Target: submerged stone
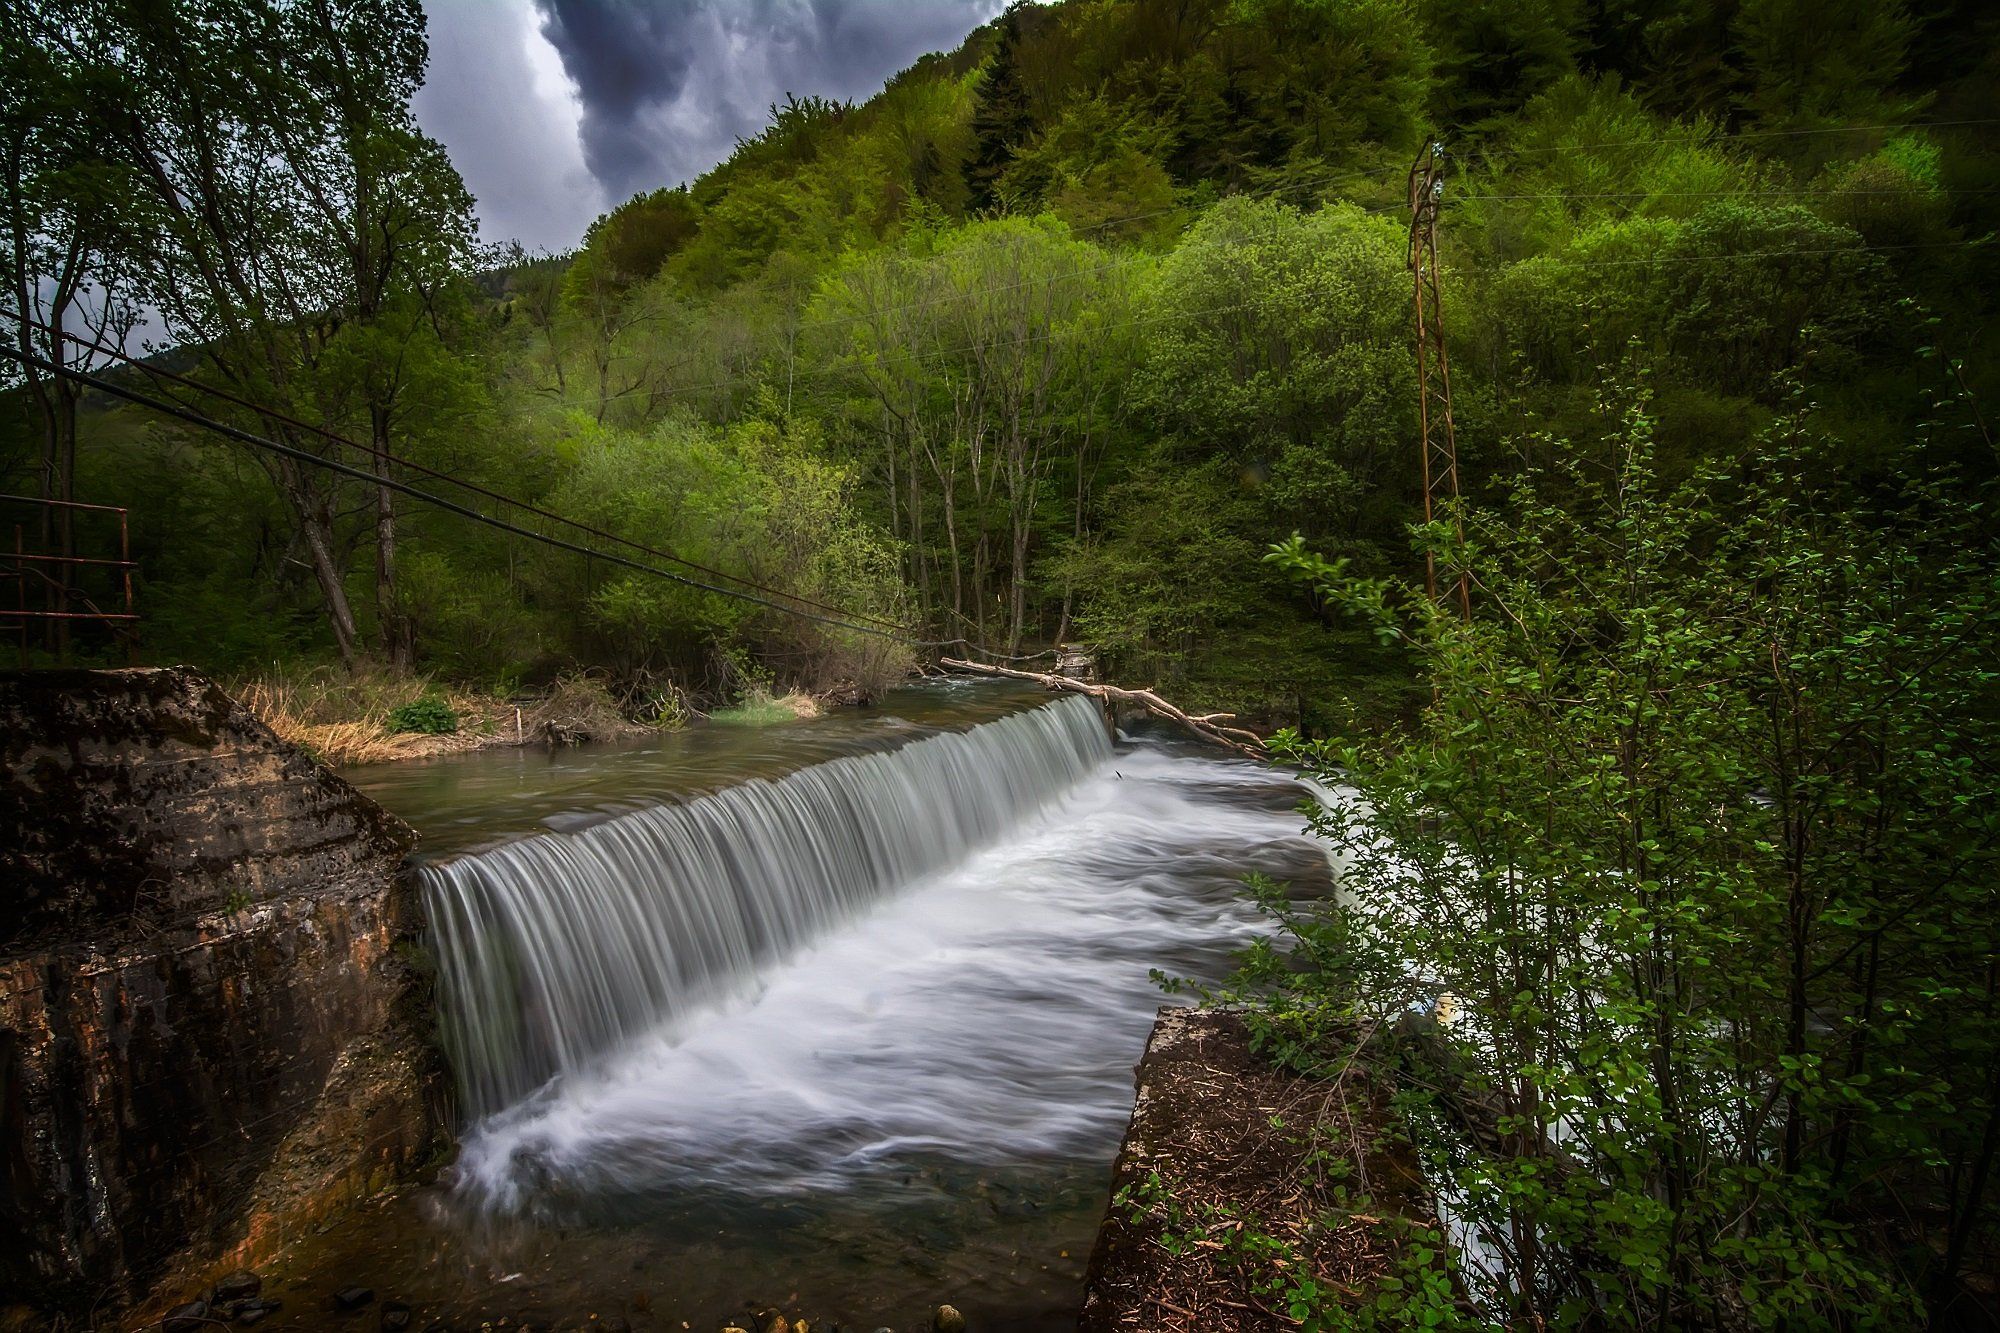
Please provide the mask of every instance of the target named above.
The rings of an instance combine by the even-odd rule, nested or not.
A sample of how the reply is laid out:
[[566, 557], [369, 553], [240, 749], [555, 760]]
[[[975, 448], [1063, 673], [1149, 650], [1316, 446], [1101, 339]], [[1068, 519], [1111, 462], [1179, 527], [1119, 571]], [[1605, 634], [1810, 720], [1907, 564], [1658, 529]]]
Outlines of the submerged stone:
[[195, 1333], [210, 1322], [208, 1302], [201, 1300], [195, 1300], [176, 1307], [165, 1316], [161, 1325], [163, 1333]]
[[219, 1304], [245, 1300], [257, 1296], [261, 1290], [262, 1280], [256, 1273], [246, 1270], [240, 1270], [229, 1274], [218, 1281], [213, 1289], [213, 1300]]

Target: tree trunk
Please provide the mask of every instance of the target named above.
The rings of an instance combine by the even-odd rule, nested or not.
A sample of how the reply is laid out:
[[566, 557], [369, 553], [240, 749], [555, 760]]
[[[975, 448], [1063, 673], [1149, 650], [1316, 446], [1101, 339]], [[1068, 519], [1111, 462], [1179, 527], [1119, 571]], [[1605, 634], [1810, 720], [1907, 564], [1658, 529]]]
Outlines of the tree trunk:
[[[387, 484], [376, 486], [375, 527], [376, 599], [380, 649], [384, 658], [398, 673], [406, 673], [414, 668], [414, 625], [402, 609], [397, 588], [396, 557], [396, 523], [394, 493]], [[370, 408], [371, 442], [375, 450], [372, 469], [377, 477], [386, 482], [391, 476], [389, 413], [385, 407], [375, 406]]]
[[1034, 672], [944, 657], [939, 664], [947, 670], [1036, 682], [1051, 690], [1083, 694], [1110, 703], [1123, 703], [1136, 706], [1151, 714], [1176, 723], [1202, 739], [1262, 762], [1272, 758], [1261, 737], [1245, 728], [1224, 725], [1236, 717], [1228, 713], [1191, 715], [1167, 702], [1151, 690], [1131, 690], [1107, 684], [1090, 682], [1050, 673]]
[[1025, 572], [1031, 532], [1026, 516], [1017, 510], [1013, 535], [1009, 649], [1009, 656], [1020, 654], [1025, 618]]
[[296, 463], [281, 458], [270, 462], [271, 475], [294, 514], [324, 606], [342, 664], [351, 670], [360, 660], [356, 624], [344, 584], [344, 572], [336, 553], [336, 537], [330, 497], [322, 495]]

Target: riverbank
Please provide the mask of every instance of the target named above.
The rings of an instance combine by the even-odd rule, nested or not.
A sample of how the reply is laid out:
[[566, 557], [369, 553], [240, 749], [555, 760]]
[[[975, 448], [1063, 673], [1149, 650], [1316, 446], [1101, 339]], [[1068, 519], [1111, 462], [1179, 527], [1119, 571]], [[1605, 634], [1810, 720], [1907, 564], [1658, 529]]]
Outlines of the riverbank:
[[820, 716], [828, 704], [802, 692], [779, 695], [753, 690], [736, 704], [705, 713], [675, 688], [621, 700], [602, 676], [584, 673], [562, 677], [534, 693], [502, 695], [441, 682], [430, 677], [317, 669], [275, 671], [225, 682], [225, 687], [281, 739], [302, 748], [327, 765], [342, 767], [435, 757], [491, 748], [628, 740], [669, 732], [703, 719], [738, 725], [765, 725]]
[[1392, 1112], [1393, 1076], [1367, 1057], [1366, 1042], [1356, 1038], [1333, 1078], [1310, 1078], [1280, 1067], [1258, 1050], [1243, 1016], [1229, 1011], [1163, 1008], [1136, 1073], [1132, 1120], [1114, 1170], [1112, 1198], [1090, 1262], [1080, 1333], [1259, 1333], [1298, 1326], [1433, 1327], [1455, 1301], [1453, 1287], [1422, 1177]]

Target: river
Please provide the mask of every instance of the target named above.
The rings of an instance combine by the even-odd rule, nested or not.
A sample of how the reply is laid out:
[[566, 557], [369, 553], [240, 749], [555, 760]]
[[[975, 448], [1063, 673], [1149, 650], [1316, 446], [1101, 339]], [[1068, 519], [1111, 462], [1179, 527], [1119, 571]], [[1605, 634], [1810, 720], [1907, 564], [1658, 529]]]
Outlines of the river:
[[1132, 1094], [1131, 1072], [1162, 997], [1148, 971], [1215, 977], [1264, 925], [1239, 895], [1247, 873], [1322, 886], [1326, 863], [1295, 809], [1305, 792], [1283, 776], [1167, 736], [1108, 739], [1089, 701], [981, 683], [939, 682], [897, 690], [879, 707], [768, 728], [699, 727], [641, 745], [557, 752], [488, 751], [349, 774], [424, 834], [424, 892], [465, 1123], [458, 1158], [436, 1184], [363, 1209], [305, 1247], [283, 1273], [284, 1322], [311, 1323], [310, 1294], [355, 1281], [417, 1306], [418, 1320], [574, 1326], [624, 1319], [634, 1327], [711, 1329], [752, 1301], [861, 1329], [920, 1329], [932, 1305], [947, 1300], [987, 1331], [1069, 1328]]

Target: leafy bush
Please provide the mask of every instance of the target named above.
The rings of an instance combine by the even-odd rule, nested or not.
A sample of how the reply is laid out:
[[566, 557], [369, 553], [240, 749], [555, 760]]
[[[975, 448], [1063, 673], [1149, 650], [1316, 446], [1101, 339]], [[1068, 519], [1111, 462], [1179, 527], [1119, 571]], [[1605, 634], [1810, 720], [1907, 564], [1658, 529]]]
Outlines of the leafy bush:
[[459, 729], [459, 719], [455, 710], [443, 699], [434, 695], [427, 695], [392, 709], [387, 718], [388, 729], [396, 733], [415, 733], [429, 735], [454, 735]]
[[[1438, 613], [1418, 589], [1355, 578], [1291, 541], [1272, 556], [1334, 603], [1410, 642], [1436, 692], [1419, 722], [1388, 735], [1321, 747], [1274, 740], [1341, 796], [1313, 816], [1342, 863], [1340, 901], [1273, 907], [1295, 946], [1253, 954], [1247, 983], [1266, 988], [1270, 1027], [1306, 1050], [1316, 1026], [1361, 1011], [1389, 1016], [1456, 998], [1421, 1082], [1444, 1089], [1461, 1076], [1502, 1108], [1500, 1139], [1425, 1133], [1442, 1194], [1459, 1194], [1458, 1220], [1508, 1259], [1467, 1273], [1471, 1294], [1511, 1327], [1915, 1328], [1926, 1293], [1952, 1293], [1993, 1221], [1992, 1205], [1957, 1183], [1989, 1161], [2000, 1116], [1988, 1074], [1996, 1059], [1995, 831], [1981, 758], [1995, 750], [1990, 671], [2000, 620], [1980, 510], [1921, 447], [1905, 453], [1901, 490], [1862, 501], [1843, 493], [1825, 441], [1792, 416], [1776, 421], [1753, 452], [1668, 484], [1655, 469], [1650, 398], [1622, 389], [1601, 399], [1599, 417], [1622, 423], [1615, 454], [1557, 451], [1562, 464], [1527, 476], [1505, 516], [1469, 509], [1464, 543], [1441, 541], [1441, 567], [1469, 566], [1477, 590], [1472, 621]], [[1861, 1242], [1855, 1220], [1919, 1215], [1903, 1257]]]

